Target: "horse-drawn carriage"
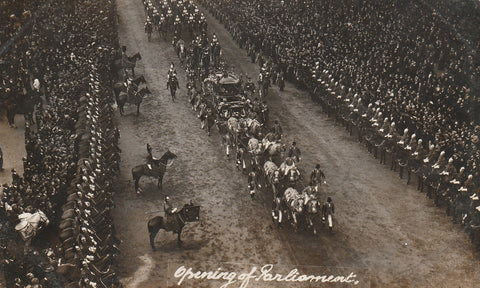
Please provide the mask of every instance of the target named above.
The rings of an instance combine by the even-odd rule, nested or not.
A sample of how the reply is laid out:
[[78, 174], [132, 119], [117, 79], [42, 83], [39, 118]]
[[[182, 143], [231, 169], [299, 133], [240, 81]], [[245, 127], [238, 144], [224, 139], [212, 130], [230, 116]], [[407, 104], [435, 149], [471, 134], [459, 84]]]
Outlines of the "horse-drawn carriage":
[[209, 95], [213, 108], [216, 112], [220, 120], [224, 121], [231, 117], [235, 117], [242, 118], [246, 116], [245, 106], [246, 98], [243, 92], [240, 78], [235, 73], [228, 73], [219, 72], [212, 74], [204, 80], [204, 90], [205, 94]]

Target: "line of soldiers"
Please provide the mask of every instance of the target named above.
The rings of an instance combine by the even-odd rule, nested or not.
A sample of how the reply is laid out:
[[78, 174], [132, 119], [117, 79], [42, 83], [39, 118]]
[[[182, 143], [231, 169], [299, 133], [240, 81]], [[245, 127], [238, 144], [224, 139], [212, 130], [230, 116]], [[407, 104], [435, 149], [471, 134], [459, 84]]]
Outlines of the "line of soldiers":
[[151, 39], [151, 33], [155, 30], [159, 32], [161, 36], [165, 37], [169, 31], [173, 31], [173, 36], [180, 37], [183, 31], [188, 31], [191, 37], [196, 33], [206, 30], [206, 18], [199, 10], [197, 6], [191, 1], [177, 1], [165, 0], [165, 1], [149, 0], [143, 1], [144, 5], [146, 18], [145, 23], [145, 31], [147, 34], [149, 42]]
[[[92, 263], [101, 270], [99, 274], [106, 271], [107, 266], [95, 261], [105, 248], [99, 240], [92, 254], [82, 254], [90, 263], [76, 263], [73, 269], [62, 266], [66, 253], [80, 253], [75, 245], [68, 251], [57, 251], [53, 244], [57, 235], [38, 235], [38, 242], [34, 239], [31, 247], [26, 247], [28, 254], [24, 254], [21, 240], [13, 229], [20, 213], [41, 210], [52, 220], [50, 226], [59, 225], [62, 204], [74, 205], [67, 198], [85, 188], [74, 185], [72, 181], [79, 178], [93, 185], [96, 193], [109, 188], [105, 182], [116, 166], [105, 166], [109, 161], [116, 162], [119, 158], [103, 159], [111, 149], [103, 144], [113, 140], [116, 131], [101, 129], [93, 125], [87, 127], [77, 119], [89, 117], [101, 125], [110, 112], [104, 101], [87, 101], [91, 108], [90, 112], [83, 110], [79, 104], [79, 99], [87, 90], [90, 94], [111, 95], [109, 85], [112, 81], [111, 65], [114, 55], [115, 28], [113, 3], [105, 0], [81, 3], [74, 1], [55, 0], [36, 12], [39, 25], [34, 25], [31, 32], [17, 42], [8, 55], [10, 69], [7, 74], [12, 80], [20, 79], [16, 76], [26, 72], [33, 73], [34, 79], [39, 79], [41, 96], [46, 99], [43, 106], [37, 107], [33, 118], [34, 122], [25, 121], [25, 145], [27, 156], [24, 160], [24, 173], [22, 178], [12, 170], [13, 185], [4, 185], [0, 213], [2, 236], [0, 240], [7, 287], [67, 287], [68, 277], [74, 277], [74, 272], [93, 268]], [[94, 216], [96, 211], [109, 201], [97, 196], [89, 202], [87, 193], [81, 203], [85, 222], [80, 226], [68, 228], [73, 221], [60, 226], [62, 233], [70, 233], [79, 229], [86, 235], [93, 231], [100, 235], [108, 235], [112, 226], [103, 226], [100, 233], [91, 226], [101, 217]], [[96, 158], [98, 162], [90, 162], [91, 169], [76, 170], [79, 155]], [[83, 283], [80, 287], [112, 287], [93, 282]], [[89, 178], [85, 173], [96, 173], [97, 177]], [[113, 267], [107, 273], [114, 279]], [[85, 147], [86, 140], [95, 142]], [[89, 278], [90, 274], [84, 274], [82, 279]], [[85, 253], [80, 242], [79, 249]], [[66, 234], [59, 235], [62, 241]], [[85, 133], [84, 129], [96, 134]], [[59, 34], [59, 28], [66, 33]], [[24, 83], [15, 83], [21, 87]]]

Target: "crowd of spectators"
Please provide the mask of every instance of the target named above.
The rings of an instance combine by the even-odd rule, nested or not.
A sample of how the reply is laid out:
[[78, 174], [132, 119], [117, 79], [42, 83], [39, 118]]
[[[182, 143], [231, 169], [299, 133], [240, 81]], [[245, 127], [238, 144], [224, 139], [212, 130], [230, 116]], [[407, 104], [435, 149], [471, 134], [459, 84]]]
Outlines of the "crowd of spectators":
[[[446, 161], [452, 163], [453, 167], [470, 179], [468, 193], [471, 199], [476, 199], [480, 180], [480, 88], [480, 58], [478, 54], [479, 38], [475, 23], [480, 23], [480, 11], [475, 1], [462, 1], [464, 10], [453, 1], [372, 1], [296, 0], [274, 1], [232, 0], [199, 1], [206, 8], [225, 25], [239, 45], [249, 51], [253, 61], [258, 61], [261, 66], [273, 67], [274, 72], [281, 71], [290, 82], [309, 91], [313, 97], [321, 102], [330, 101], [331, 106], [340, 107], [337, 112], [353, 113], [351, 107], [358, 111], [363, 111], [374, 120], [367, 125], [376, 125], [376, 130], [385, 131], [383, 136], [395, 134], [414, 134], [429, 158], [430, 165]], [[474, 200], [470, 209], [470, 215], [479, 213]]]
[[30, 20], [32, 15], [31, 11], [35, 11], [44, 4], [48, 0], [41, 0], [37, 1], [31, 0], [22, 1], [8, 0], [4, 0], [0, 2], [0, 47], [6, 43], [10, 39]]
[[[97, 261], [104, 258], [107, 252], [112, 256], [111, 248], [114, 243], [97, 241], [96, 250], [86, 254], [84, 241], [110, 234], [109, 239], [113, 239], [113, 225], [102, 226], [101, 236], [95, 234], [98, 228], [94, 225], [103, 218], [108, 219], [111, 196], [111, 179], [117, 170], [118, 152], [115, 145], [118, 133], [111, 120], [112, 112], [110, 108], [112, 80], [111, 65], [118, 46], [115, 18], [115, 9], [113, 0], [87, 1], [51, 0], [47, 1], [36, 1], [32, 8], [42, 4], [41, 9], [31, 9], [36, 24], [2, 56], [3, 62], [0, 93], [5, 97], [21, 98], [27, 95], [38, 103], [25, 124], [25, 146], [27, 155], [24, 159], [24, 173], [22, 178], [12, 169], [12, 185], [3, 184], [0, 195], [1, 253], [3, 257], [2, 265], [8, 287], [71, 287], [100, 287], [117, 287], [118, 282], [112, 268], [107, 268]], [[18, 221], [18, 215], [25, 212], [33, 213], [38, 210], [44, 211], [51, 223], [31, 246], [21, 247], [22, 240], [14, 229]], [[66, 221], [66, 205], [73, 206], [77, 222]], [[65, 245], [66, 227], [78, 234], [75, 241]], [[5, 1], [24, 10], [30, 1]], [[78, 247], [73, 253], [76, 257], [67, 261], [65, 249]], [[108, 270], [108, 279], [94, 277]], [[90, 198], [89, 207], [85, 207], [85, 197]], [[93, 186], [93, 191], [87, 191], [86, 184]], [[93, 265], [101, 271], [91, 272]], [[82, 199], [77, 201], [72, 194]], [[103, 215], [95, 214], [99, 209]], [[83, 238], [78, 235], [83, 231]]]

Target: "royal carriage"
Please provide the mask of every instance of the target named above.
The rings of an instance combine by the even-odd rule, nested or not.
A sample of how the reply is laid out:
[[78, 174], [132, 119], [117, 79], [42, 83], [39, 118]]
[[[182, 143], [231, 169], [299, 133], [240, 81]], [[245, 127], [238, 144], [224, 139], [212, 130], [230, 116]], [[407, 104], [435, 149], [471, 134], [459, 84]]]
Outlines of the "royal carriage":
[[240, 78], [234, 73], [217, 72], [208, 76], [204, 81], [204, 91], [206, 95], [209, 95], [209, 102], [213, 105], [212, 109], [217, 112], [220, 121], [225, 120], [233, 116], [241, 118], [246, 116], [245, 106], [246, 98], [242, 87]]

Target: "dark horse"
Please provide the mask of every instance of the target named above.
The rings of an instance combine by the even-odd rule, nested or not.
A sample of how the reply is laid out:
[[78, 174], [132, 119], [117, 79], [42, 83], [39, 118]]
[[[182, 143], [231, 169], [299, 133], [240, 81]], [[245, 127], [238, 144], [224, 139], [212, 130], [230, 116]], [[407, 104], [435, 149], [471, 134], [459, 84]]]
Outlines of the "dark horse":
[[143, 100], [143, 97], [147, 94], [151, 94], [150, 90], [146, 87], [141, 89], [141, 90], [137, 92], [133, 91], [132, 93], [120, 92], [118, 99], [118, 103], [117, 103], [119, 108], [120, 114], [123, 115], [125, 103], [129, 103], [134, 104], [137, 106], [137, 112], [136, 114], [138, 117], [139, 113], [139, 107]]
[[168, 150], [164, 154], [160, 159], [152, 159], [152, 163], [139, 165], [133, 168], [132, 169], [132, 175], [135, 182], [135, 190], [138, 194], [139, 186], [139, 181], [142, 176], [157, 177], [158, 179], [158, 185], [159, 189], [162, 189], [162, 183], [163, 177], [166, 171], [166, 168], [174, 162], [168, 164], [168, 161], [177, 158], [175, 154]]
[[181, 238], [181, 233], [183, 228], [187, 222], [192, 222], [199, 221], [200, 206], [195, 206], [192, 204], [185, 204], [183, 208], [179, 211], [173, 214], [166, 214], [165, 217], [157, 216], [153, 218], [148, 221], [148, 230], [150, 238], [150, 244], [154, 252], [156, 249], [154, 243], [155, 238], [160, 229], [164, 229], [166, 231], [171, 231], [174, 233], [178, 234], [178, 244], [180, 247], [182, 243]]
[[[4, 107], [3, 108], [6, 112], [6, 114], [9, 126], [13, 128], [15, 128], [14, 119], [15, 115], [17, 112], [17, 105], [15, 101], [11, 99], [7, 99], [3, 101], [0, 101], [0, 108]], [[2, 110], [1, 108], [0, 111]]]
[[129, 57], [127, 57], [128, 62], [127, 63], [123, 63], [123, 62], [120, 55], [119, 54], [120, 57], [114, 61], [113, 62], [113, 69], [114, 71], [118, 71], [120, 69], [124, 69], [126, 72], [126, 69], [131, 69], [132, 73], [132, 75], [135, 75], [134, 70], [137, 61], [142, 59], [140, 53], [137, 53]]
[[[113, 89], [116, 101], [118, 102], [118, 97], [121, 91], [122, 92], [127, 92], [127, 88], [126, 81], [122, 81], [124, 82], [118, 82], [113, 85]], [[131, 83], [137, 85], [133, 87], [137, 87], [142, 83], [146, 84], [146, 81], [143, 75], [141, 75], [132, 80]]]

